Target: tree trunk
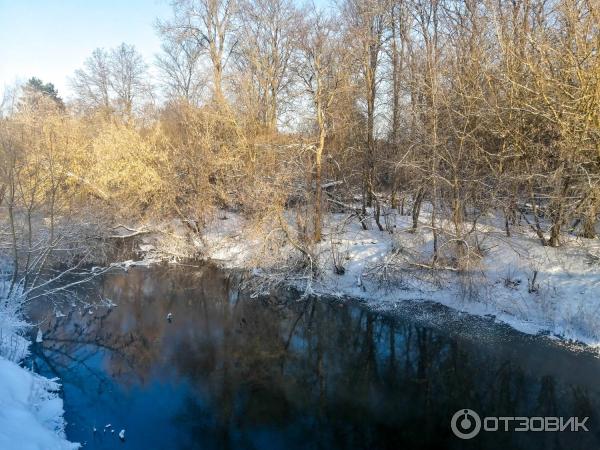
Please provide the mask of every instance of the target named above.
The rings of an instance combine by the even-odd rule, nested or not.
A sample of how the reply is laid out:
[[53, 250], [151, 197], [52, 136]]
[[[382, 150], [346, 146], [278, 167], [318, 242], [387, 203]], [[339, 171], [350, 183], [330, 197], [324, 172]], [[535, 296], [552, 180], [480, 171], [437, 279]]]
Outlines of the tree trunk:
[[[19, 265], [17, 236], [16, 229], [14, 208], [15, 198], [15, 191], [14, 180], [11, 180], [9, 191], [9, 196], [8, 211], [12, 242], [11, 242], [13, 258], [13, 273], [10, 287], [8, 293], [8, 298], [12, 293], [14, 288], [15, 288], [18, 277]], [[14, 177], [14, 173], [11, 173], [11, 177]]]
[[412, 231], [416, 231], [418, 227], [418, 223], [422, 202], [424, 195], [424, 190], [421, 186], [418, 191], [413, 204], [412, 213]]
[[548, 244], [553, 247], [557, 247], [561, 245], [560, 236], [562, 224], [564, 219], [563, 214], [564, 204], [564, 200], [568, 192], [570, 184], [570, 177], [567, 175], [564, 179], [563, 184], [558, 194], [553, 208], [552, 215], [553, 222], [551, 230], [551, 234]]
[[[527, 179], [527, 183], [529, 190], [529, 195], [532, 206], [532, 210], [534, 218], [535, 226], [531, 226], [534, 232], [536, 233], [542, 244], [544, 246], [548, 245], [548, 243], [541, 228], [538, 212], [537, 205], [537, 200], [536, 200], [531, 179]], [[527, 169], [529, 173], [529, 168], [527, 168]]]
[[317, 105], [317, 119], [319, 127], [319, 142], [315, 154], [315, 183], [314, 228], [314, 232], [313, 237], [315, 242], [320, 242], [322, 235], [322, 157], [325, 144], [326, 129], [325, 126], [325, 118], [323, 112], [322, 106], [319, 101]]
[[582, 237], [590, 239], [594, 239], [596, 236], [597, 210], [596, 202], [594, 197], [592, 196], [591, 202], [589, 208], [585, 213], [582, 222], [583, 229], [582, 232]]
[[596, 238], [596, 225], [597, 219], [596, 214], [586, 214], [583, 220], [583, 230], [582, 237], [592, 239]]

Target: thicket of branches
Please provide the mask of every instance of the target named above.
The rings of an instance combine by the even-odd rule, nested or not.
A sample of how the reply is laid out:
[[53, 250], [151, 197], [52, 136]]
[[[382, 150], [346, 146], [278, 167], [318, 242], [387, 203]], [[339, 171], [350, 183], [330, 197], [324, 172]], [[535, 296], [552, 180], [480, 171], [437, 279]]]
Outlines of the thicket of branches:
[[[155, 64], [160, 77], [152, 84], [146, 63], [132, 46], [96, 50], [71, 79], [75, 98], [64, 104], [52, 86], [32, 81], [19, 90], [5, 93], [0, 124], [0, 202], [7, 225], [2, 229], [2, 240], [13, 244], [7, 248], [34, 248], [32, 217], [44, 217], [45, 242], [54, 242], [56, 223], [84, 211], [113, 220], [136, 220], [143, 216], [179, 217], [196, 233], [201, 233], [212, 211], [223, 207], [240, 211], [275, 238], [287, 241], [303, 253], [323, 238], [323, 214], [330, 208], [349, 210], [367, 227], [385, 228], [384, 212], [391, 208], [412, 216], [416, 230], [423, 205], [434, 237], [433, 264], [443, 242], [453, 242], [459, 255], [467, 252], [469, 236], [482, 216], [493, 213], [503, 218], [507, 235], [516, 221], [525, 220], [544, 245], [559, 246], [566, 231], [594, 238], [600, 199], [600, 6], [596, 0], [344, 0], [332, 9], [302, 8], [289, 0], [176, 0], [171, 18], [161, 18], [155, 27], [165, 42]], [[335, 185], [335, 197], [324, 188]]]

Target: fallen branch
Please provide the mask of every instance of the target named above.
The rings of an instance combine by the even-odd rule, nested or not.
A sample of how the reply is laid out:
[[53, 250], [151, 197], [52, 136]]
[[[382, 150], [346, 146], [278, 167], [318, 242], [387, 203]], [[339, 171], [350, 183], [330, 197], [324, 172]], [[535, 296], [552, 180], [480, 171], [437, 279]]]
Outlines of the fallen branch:
[[131, 232], [127, 234], [121, 234], [107, 236], [110, 238], [113, 239], [126, 239], [145, 234], [149, 234], [154, 232], [154, 230], [148, 229], [136, 229], [120, 224], [110, 229], [115, 230], [122, 228]]
[[457, 268], [449, 266], [442, 266], [436, 265], [435, 267], [431, 265], [425, 264], [420, 263], [408, 262], [409, 265], [414, 266], [420, 268], [431, 270], [437, 270], [439, 269], [452, 271], [456, 272], [460, 271]]

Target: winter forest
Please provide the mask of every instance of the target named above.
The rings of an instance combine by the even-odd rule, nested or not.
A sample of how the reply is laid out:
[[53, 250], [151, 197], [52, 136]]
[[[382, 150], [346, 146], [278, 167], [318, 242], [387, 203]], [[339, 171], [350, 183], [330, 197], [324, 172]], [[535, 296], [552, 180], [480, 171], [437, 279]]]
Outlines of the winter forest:
[[[94, 50], [69, 77], [70, 96], [57, 91], [52, 80], [32, 78], [0, 91], [0, 362], [12, 371], [28, 355], [33, 323], [26, 312], [35, 302], [74, 302], [86, 285], [107, 273], [134, 266], [209, 261], [250, 273], [244, 284], [253, 298], [292, 286], [302, 299], [317, 295], [357, 298], [386, 311], [404, 299], [426, 299], [479, 316], [490, 316], [525, 333], [543, 332], [596, 349], [600, 343], [600, 249], [598, 219], [600, 203], [600, 2], [593, 0], [342, 0], [324, 6], [288, 0], [173, 0], [169, 16], [157, 17], [154, 26], [162, 44], [151, 61], [128, 43]], [[60, 415], [51, 433], [41, 448], [69, 448]], [[59, 398], [49, 381], [28, 371], [49, 392], [47, 400]]]

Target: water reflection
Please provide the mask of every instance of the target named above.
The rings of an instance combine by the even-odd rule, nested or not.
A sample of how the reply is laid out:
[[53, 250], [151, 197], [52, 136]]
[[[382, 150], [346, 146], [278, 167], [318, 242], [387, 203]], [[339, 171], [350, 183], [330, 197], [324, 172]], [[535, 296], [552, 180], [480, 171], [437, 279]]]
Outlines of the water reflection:
[[[76, 308], [63, 318], [40, 306], [32, 311], [33, 319], [43, 321], [44, 341], [34, 348], [34, 362], [41, 373], [62, 378], [69, 438], [86, 444], [85, 448], [172, 449], [219, 448], [278, 449], [386, 448], [593, 448], [600, 442], [595, 416], [600, 404], [596, 382], [600, 369], [599, 361], [586, 355], [574, 355], [533, 339], [478, 331], [488, 340], [461, 337], [460, 326], [470, 323], [467, 318], [448, 333], [420, 323], [408, 309], [393, 317], [376, 314], [359, 307], [313, 299], [298, 301], [291, 292], [264, 299], [249, 299], [238, 293], [236, 276], [208, 266], [197, 270], [178, 268], [137, 269], [107, 276], [97, 284], [97, 296], [114, 301], [118, 307]], [[483, 433], [471, 441], [462, 441], [452, 436], [448, 422], [456, 410], [467, 407], [489, 416], [591, 416], [590, 433]], [[118, 441], [118, 430], [126, 429], [126, 442]]]

